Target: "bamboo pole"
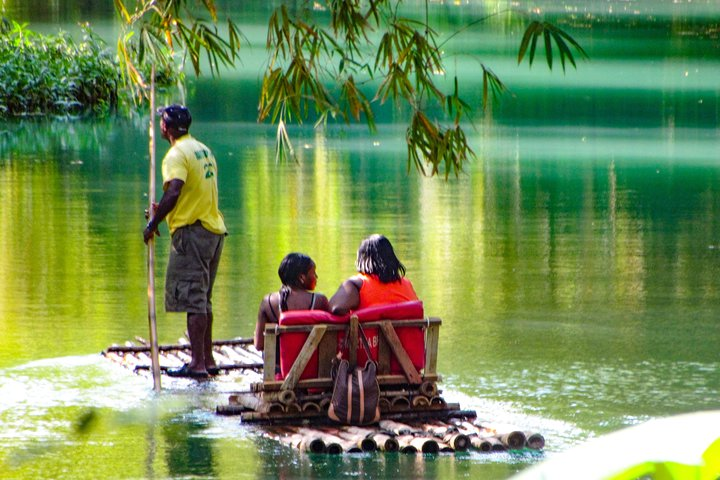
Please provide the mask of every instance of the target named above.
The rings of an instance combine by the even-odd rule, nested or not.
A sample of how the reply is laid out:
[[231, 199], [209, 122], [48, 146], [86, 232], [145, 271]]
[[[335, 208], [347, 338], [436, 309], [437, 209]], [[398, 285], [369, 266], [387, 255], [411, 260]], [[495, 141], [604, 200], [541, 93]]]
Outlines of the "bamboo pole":
[[291, 435], [292, 443], [294, 447], [306, 452], [319, 454], [321, 453], [325, 453], [326, 449], [326, 446], [323, 440], [319, 438], [308, 438], [298, 434]]
[[342, 439], [337, 436], [320, 431], [307, 428], [299, 428], [296, 432], [308, 438], [319, 438], [326, 444], [326, 453], [331, 454], [341, 454], [345, 449], [344, 443], [347, 443]]
[[526, 437], [524, 433], [519, 431], [513, 431], [508, 433], [500, 435], [500, 439], [507, 448], [511, 450], [515, 450], [522, 449], [525, 445], [526, 441]]
[[394, 421], [390, 420], [381, 420], [379, 423], [380, 428], [383, 430], [394, 433], [396, 435], [404, 435], [411, 434], [415, 429], [409, 425]]
[[[151, 350], [152, 369], [154, 384], [154, 390], [158, 393], [161, 389], [161, 375], [158, 354], [158, 347], [156, 313], [155, 294], [155, 260], [154, 233], [148, 241], [148, 317], [150, 334]], [[155, 104], [155, 65], [153, 62], [151, 70], [150, 109], [149, 141], [150, 159], [149, 192], [149, 216], [154, 216], [153, 205], [155, 201], [156, 184], [155, 179], [155, 141], [154, 126]]]
[[241, 346], [237, 346], [232, 347], [233, 349], [238, 355], [246, 357], [248, 362], [252, 362], [263, 363], [263, 356], [249, 351]]
[[452, 453], [456, 451], [449, 445], [449, 444], [441, 442], [437, 442], [439, 447], [440, 453]]
[[434, 439], [427, 437], [416, 437], [411, 441], [411, 445], [415, 446], [418, 450], [425, 454], [435, 454], [439, 453], [440, 448], [438, 444]]
[[420, 385], [419, 389], [421, 393], [427, 397], [433, 397], [437, 395], [438, 391], [436, 383], [429, 381], [425, 381]]
[[[425, 454], [435, 454], [439, 453], [440, 448], [437, 442], [431, 438], [427, 437], [416, 437], [412, 435], [405, 435], [397, 437], [402, 453], [414, 453], [421, 452]], [[412, 449], [408, 449], [407, 447], [412, 447]]]
[[373, 452], [378, 449], [378, 445], [374, 439], [360, 432], [353, 432], [345, 430], [339, 430], [334, 433], [339, 437], [350, 442], [359, 448], [364, 452]]
[[362, 436], [375, 442], [376, 449], [387, 452], [397, 452], [399, 447], [397, 440], [393, 436], [383, 433], [378, 432], [375, 428], [367, 428], [355, 426], [347, 426], [343, 431], [353, 434]]
[[483, 452], [490, 452], [492, 449], [492, 442], [487, 438], [482, 438], [475, 436], [470, 437], [471, 444], [474, 448], [479, 450]]
[[364, 451], [361, 447], [351, 440], [346, 440], [341, 443], [342, 449], [343, 447], [344, 452], [349, 453], [361, 453]]
[[379, 450], [386, 452], [397, 452], [399, 449], [399, 444], [397, 440], [393, 437], [389, 435], [381, 433], [376, 433], [371, 435], [371, 438], [375, 441], [377, 446], [378, 446]]
[[539, 433], [531, 433], [527, 432], [526, 435], [526, 443], [527, 447], [531, 449], [538, 450], [544, 448], [545, 440], [543, 436]]
[[240, 415], [247, 412], [248, 408], [243, 405], [237, 404], [229, 404], [227, 405], [218, 405], [216, 408], [216, 414], [223, 416], [227, 416]]
[[469, 437], [461, 433], [452, 433], [454, 434], [449, 434], [443, 437], [443, 441], [452, 447], [455, 451], [463, 451], [467, 450], [471, 443]]
[[266, 437], [276, 440], [293, 448], [310, 453], [325, 453], [326, 449], [324, 441], [318, 437], [308, 436], [298, 433], [291, 429], [286, 429], [282, 428], [278, 430], [270, 430], [265, 432]]
[[309, 412], [307, 411], [316, 412], [321, 412], [321, 408], [319, 404], [315, 402], [309, 401], [303, 403], [302, 404], [301, 408], [303, 412]]
[[281, 390], [278, 396], [278, 400], [285, 405], [289, 405], [297, 402], [297, 398], [295, 392], [292, 390]]
[[397, 396], [391, 399], [391, 408], [394, 412], [399, 410], [402, 411], [410, 409], [410, 402], [408, 397], [402, 396]]
[[412, 446], [412, 441], [414, 437], [411, 435], [403, 435], [395, 438], [398, 442], [399, 446], [399, 452], [407, 454], [415, 454], [419, 451], [413, 444]]
[[501, 440], [496, 437], [488, 437], [487, 439], [491, 444], [491, 451], [496, 452], [502, 452], [507, 450], [506, 446], [501, 442]]
[[423, 430], [431, 435], [442, 438], [449, 434], [457, 432], [457, 428], [450, 425], [446, 425], [438, 423], [425, 423], [423, 426]]
[[412, 406], [415, 408], [426, 408], [430, 406], [430, 401], [427, 397], [423, 396], [415, 396], [412, 400]]

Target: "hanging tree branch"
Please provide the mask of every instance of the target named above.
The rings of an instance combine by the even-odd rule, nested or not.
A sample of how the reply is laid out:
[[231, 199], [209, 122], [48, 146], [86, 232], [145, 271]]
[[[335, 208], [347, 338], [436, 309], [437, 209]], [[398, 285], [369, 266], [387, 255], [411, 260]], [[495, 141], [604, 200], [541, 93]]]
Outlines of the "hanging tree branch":
[[[459, 175], [465, 162], [475, 157], [461, 123], [462, 117], [472, 120], [473, 110], [461, 95], [461, 83], [454, 76], [451, 93], [444, 92], [446, 71], [443, 46], [454, 34], [441, 42], [430, 24], [429, 5], [425, 2], [424, 22], [400, 16], [401, 0], [306, 0], [294, 11], [282, 3], [270, 16], [267, 35], [268, 61], [263, 78], [258, 108], [258, 121], [269, 120], [278, 125], [277, 160], [294, 155], [287, 126], [293, 122], [302, 123], [312, 116], [318, 126], [335, 117], [347, 122], [364, 120], [372, 131], [375, 127], [374, 106], [390, 101], [410, 107], [410, 119], [406, 132], [409, 170], [413, 166], [424, 175]], [[149, 65], [155, 64], [160, 78], [182, 80], [182, 67], [188, 59], [196, 76], [201, 73], [204, 56], [212, 75], [219, 75], [221, 66], [233, 66], [239, 58], [242, 34], [229, 18], [225, 37], [218, 32], [218, 16], [214, 0], [204, 0], [188, 5], [189, 0], [136, 0], [133, 9], [127, 9], [127, 0], [113, 0], [123, 25], [117, 48], [122, 67], [123, 80], [137, 103], [147, 96]], [[532, 21], [527, 28], [519, 48], [518, 63], [527, 57], [532, 67], [539, 37], [543, 38], [547, 65], [552, 70], [555, 45], [564, 72], [567, 62], [576, 67], [572, 49], [587, 57], [585, 51], [570, 35], [549, 22]], [[482, 80], [482, 110], [486, 109], [491, 98], [499, 98], [507, 87], [486, 65], [479, 63]], [[194, 14], [198, 9], [210, 15], [208, 21]], [[465, 30], [490, 17], [470, 21]]]
[[214, 0], [203, 0], [201, 4], [211, 19], [207, 20], [193, 14], [197, 7], [189, 8], [187, 0], [141, 0], [134, 2], [134, 9], [128, 9], [126, 0], [115, 0], [115, 9], [123, 24], [117, 47], [124, 82], [136, 103], [146, 99], [151, 65], [155, 65], [159, 76], [169, 82], [175, 79], [180, 84], [183, 78], [182, 67], [188, 58], [196, 76], [202, 72], [201, 59], [204, 54], [212, 75], [219, 75], [221, 66], [233, 66], [239, 58], [242, 34], [234, 22], [227, 18], [227, 37], [219, 34], [217, 10]]
[[[323, 14], [315, 16], [310, 6], [291, 12], [285, 4], [274, 10], [270, 18], [266, 45], [269, 52], [269, 61], [263, 80], [259, 106], [259, 121], [269, 119], [278, 125], [277, 159], [294, 156], [286, 126], [293, 121], [304, 122], [312, 110], [319, 124], [337, 116], [346, 122], [364, 119], [372, 131], [375, 127], [374, 105], [391, 101], [410, 106], [410, 121], [406, 131], [409, 170], [413, 167], [424, 175], [459, 175], [465, 162], [475, 157], [461, 123], [462, 117], [472, 120], [472, 107], [461, 97], [458, 77], [453, 78], [453, 90], [447, 94], [443, 92], [442, 82], [446, 73], [442, 47], [454, 34], [441, 43], [437, 33], [429, 23], [428, 5], [425, 1], [425, 22], [404, 17], [399, 14], [400, 0], [327, 0], [313, 3], [317, 10], [329, 12], [330, 20]], [[570, 35], [550, 23], [533, 21], [527, 28], [521, 43], [518, 63], [527, 53], [531, 66], [535, 56], [537, 39], [543, 35], [548, 68], [553, 67], [552, 41], [556, 43], [563, 70], [567, 61], [576, 66], [570, 45], [587, 58], [586, 53]], [[489, 106], [490, 97], [499, 98], [507, 88], [499, 77], [481, 62], [483, 111]], [[377, 84], [371, 101], [365, 93], [372, 84]], [[490, 15], [469, 23], [465, 30], [494, 15]], [[376, 45], [373, 41], [374, 32], [382, 32]]]

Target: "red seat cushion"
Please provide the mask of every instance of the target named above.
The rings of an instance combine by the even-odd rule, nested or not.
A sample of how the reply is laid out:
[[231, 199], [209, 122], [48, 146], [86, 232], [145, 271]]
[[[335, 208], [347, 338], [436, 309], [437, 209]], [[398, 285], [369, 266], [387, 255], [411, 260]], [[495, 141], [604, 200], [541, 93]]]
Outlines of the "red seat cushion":
[[[424, 318], [424, 310], [422, 301], [416, 300], [406, 302], [374, 306], [354, 311], [361, 323], [383, 320], [415, 320]], [[425, 335], [422, 327], [403, 327], [395, 325], [396, 332], [412, 363], [419, 372], [425, 366]], [[349, 315], [337, 316], [325, 311], [317, 310], [295, 310], [281, 313], [280, 325], [346, 324], [349, 320]], [[280, 367], [282, 378], [286, 377], [300, 352], [310, 332], [292, 332], [280, 334]], [[377, 328], [363, 328], [368, 341], [371, 355], [375, 361], [378, 357], [379, 332]], [[299, 379], [318, 378], [318, 354], [316, 349]], [[390, 374], [404, 374], [403, 370], [396, 358], [392, 354], [390, 364]], [[368, 359], [362, 346], [358, 345], [357, 362], [361, 367]], [[338, 344], [341, 345], [344, 340], [344, 332], [338, 332]], [[347, 350], [343, 354], [347, 359]]]
[[[280, 326], [298, 325], [333, 324], [344, 323], [348, 323], [348, 316], [337, 316], [325, 311], [317, 310], [293, 310], [295, 311], [282, 312], [279, 321]], [[280, 335], [280, 369], [282, 379], [286, 378], [295, 360], [299, 354], [310, 332], [288, 332]], [[317, 349], [312, 355], [305, 369], [299, 379], [317, 378], [318, 374], [318, 354]]]
[[[398, 303], [378, 305], [357, 310], [351, 313], [358, 316], [360, 323], [382, 320], [415, 320], [424, 318], [424, 310], [422, 301], [417, 300]], [[402, 327], [395, 325], [396, 332], [411, 361], [418, 371], [425, 367], [425, 335], [422, 327]], [[370, 353], [375, 361], [378, 357], [379, 336], [377, 328], [363, 328], [370, 347]], [[390, 365], [390, 374], [405, 374], [396, 358], [392, 354]], [[368, 359], [362, 346], [358, 344], [358, 365], [363, 365]], [[339, 334], [339, 342], [343, 335]]]

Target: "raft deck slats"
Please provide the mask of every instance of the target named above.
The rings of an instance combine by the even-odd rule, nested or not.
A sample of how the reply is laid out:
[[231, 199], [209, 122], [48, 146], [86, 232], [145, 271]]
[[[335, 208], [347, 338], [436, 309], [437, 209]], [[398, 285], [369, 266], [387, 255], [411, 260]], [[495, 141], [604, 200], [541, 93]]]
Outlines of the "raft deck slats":
[[[107, 348], [104, 352], [149, 352], [151, 348], [149, 345], [141, 344], [143, 345], [114, 345]], [[213, 347], [219, 347], [227, 345], [232, 346], [238, 345], [245, 346], [253, 343], [253, 339], [247, 338], [235, 338], [237, 339], [225, 340], [217, 340], [213, 341]], [[190, 351], [190, 343], [186, 344], [181, 344], [159, 345], [158, 348], [161, 351], [167, 351], [178, 350], [183, 351], [185, 350]]]
[[[221, 374], [225, 374], [236, 371], [248, 371], [261, 372], [263, 368], [263, 358], [255, 349], [250, 338], [237, 338], [229, 340], [213, 340], [213, 354]], [[146, 372], [151, 370], [150, 347], [144, 343], [139, 345], [127, 341], [126, 345], [112, 345], [101, 353], [110, 360], [136, 372]], [[180, 339], [180, 343], [158, 346], [160, 369], [164, 374], [168, 369], [179, 367], [191, 360], [191, 349], [189, 344]], [[142, 342], [142, 338], [137, 340]]]

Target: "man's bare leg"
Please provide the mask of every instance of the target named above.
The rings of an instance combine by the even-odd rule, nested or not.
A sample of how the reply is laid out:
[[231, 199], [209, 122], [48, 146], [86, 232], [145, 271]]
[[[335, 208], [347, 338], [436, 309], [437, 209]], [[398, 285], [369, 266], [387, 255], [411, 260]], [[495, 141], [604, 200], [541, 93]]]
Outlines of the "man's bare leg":
[[204, 365], [207, 370], [218, 368], [213, 355], [212, 336], [213, 315], [211, 311], [207, 315], [207, 320], [205, 332], [204, 337]]
[[208, 315], [197, 313], [187, 313], [187, 326], [191, 349], [192, 360], [188, 365], [189, 369], [194, 372], [207, 373], [205, 362], [205, 340], [208, 329]]

